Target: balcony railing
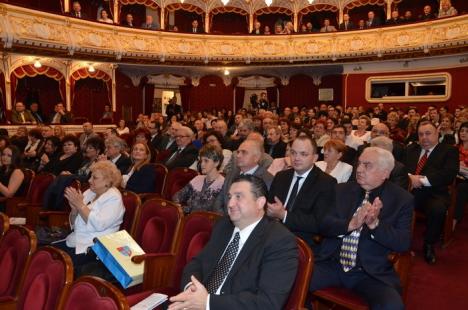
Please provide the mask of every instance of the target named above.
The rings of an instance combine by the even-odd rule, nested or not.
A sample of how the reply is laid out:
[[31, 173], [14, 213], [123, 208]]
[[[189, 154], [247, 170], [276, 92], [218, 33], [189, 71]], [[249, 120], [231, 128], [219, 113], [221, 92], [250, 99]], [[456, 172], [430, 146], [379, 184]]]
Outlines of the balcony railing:
[[86, 56], [120, 61], [153, 63], [158, 62], [174, 62], [186, 64], [219, 62], [248, 63], [309, 62], [324, 62], [343, 61], [359, 58], [397, 57], [404, 54], [422, 55], [434, 51], [467, 49], [468, 35], [468, 19], [466, 15], [420, 23], [391, 27], [345, 32], [268, 36], [198, 35], [138, 29], [109, 25], [42, 12], [0, 3], [0, 39], [3, 44], [3, 48], [21, 52], [38, 53], [42, 50], [60, 55], [64, 54]]

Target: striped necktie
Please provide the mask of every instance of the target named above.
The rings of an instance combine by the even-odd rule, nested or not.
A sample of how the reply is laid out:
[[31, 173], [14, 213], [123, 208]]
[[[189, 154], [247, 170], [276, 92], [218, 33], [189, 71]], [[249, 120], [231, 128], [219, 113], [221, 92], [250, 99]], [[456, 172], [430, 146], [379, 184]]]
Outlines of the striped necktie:
[[[358, 246], [360, 235], [362, 229], [362, 225], [361, 227], [353, 231], [348, 235], [343, 238], [340, 253], [340, 262], [342, 266], [344, 271], [347, 272], [356, 266]], [[370, 192], [366, 191], [365, 196], [361, 204], [355, 212], [353, 216], [356, 216], [361, 207], [362, 207], [369, 202], [369, 193]]]
[[419, 160], [415, 171], [415, 175], [420, 175], [428, 159], [428, 155], [429, 151], [426, 150], [422, 157]]

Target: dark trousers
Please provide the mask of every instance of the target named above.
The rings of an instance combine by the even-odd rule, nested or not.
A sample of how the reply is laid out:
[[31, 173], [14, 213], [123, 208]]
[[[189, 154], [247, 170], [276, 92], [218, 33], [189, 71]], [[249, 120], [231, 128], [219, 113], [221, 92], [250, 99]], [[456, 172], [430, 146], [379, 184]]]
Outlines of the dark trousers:
[[454, 218], [458, 221], [459, 221], [463, 218], [465, 205], [468, 201], [468, 181], [466, 179], [458, 184], [457, 185], [457, 191], [456, 202]]
[[68, 254], [73, 262], [75, 279], [80, 276], [82, 275], [82, 270], [83, 266], [85, 266], [91, 263], [96, 262], [96, 256], [93, 251], [88, 251], [88, 253], [78, 254], [75, 253], [75, 248], [68, 247], [66, 244], [66, 241], [62, 241], [57, 243], [52, 244], [53, 246], [58, 248], [62, 250]]
[[344, 287], [351, 290], [364, 299], [372, 310], [395, 310], [404, 309], [404, 305], [400, 293], [400, 288], [393, 287], [372, 277], [360, 268], [355, 268], [345, 273], [339, 261], [334, 260], [320, 261], [315, 264], [309, 290], [312, 292], [321, 289], [329, 287]]
[[426, 244], [435, 244], [440, 238], [443, 229], [446, 213], [450, 200], [447, 192], [447, 196], [433, 194], [426, 189], [422, 190], [414, 190], [413, 192], [415, 199], [415, 205], [416, 209], [421, 211], [425, 213], [426, 217], [426, 230], [424, 238]]

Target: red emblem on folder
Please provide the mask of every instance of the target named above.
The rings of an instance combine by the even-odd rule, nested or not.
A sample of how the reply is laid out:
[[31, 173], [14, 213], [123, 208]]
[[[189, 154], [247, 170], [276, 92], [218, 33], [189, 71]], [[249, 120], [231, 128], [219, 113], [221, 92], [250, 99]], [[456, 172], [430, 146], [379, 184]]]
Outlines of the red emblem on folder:
[[130, 247], [128, 246], [121, 246], [123, 247], [118, 247], [117, 249], [121, 254], [125, 256], [129, 256], [130, 257], [132, 253]]

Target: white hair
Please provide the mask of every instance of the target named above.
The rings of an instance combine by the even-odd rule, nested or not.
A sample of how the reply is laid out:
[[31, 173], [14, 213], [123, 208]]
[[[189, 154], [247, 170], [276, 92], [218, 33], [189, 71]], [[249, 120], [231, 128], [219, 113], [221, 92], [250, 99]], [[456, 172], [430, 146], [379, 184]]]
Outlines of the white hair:
[[389, 138], [385, 136], [374, 137], [370, 142], [370, 145], [373, 147], [378, 147], [386, 150], [390, 152], [394, 151], [393, 150], [393, 141]]
[[390, 173], [393, 169], [395, 165], [395, 160], [392, 153], [389, 151], [385, 149], [378, 147], [370, 146], [372, 147], [369, 147], [365, 148], [362, 154], [371, 152], [377, 155], [377, 164], [380, 170], [385, 171], [387, 171], [390, 175]]

